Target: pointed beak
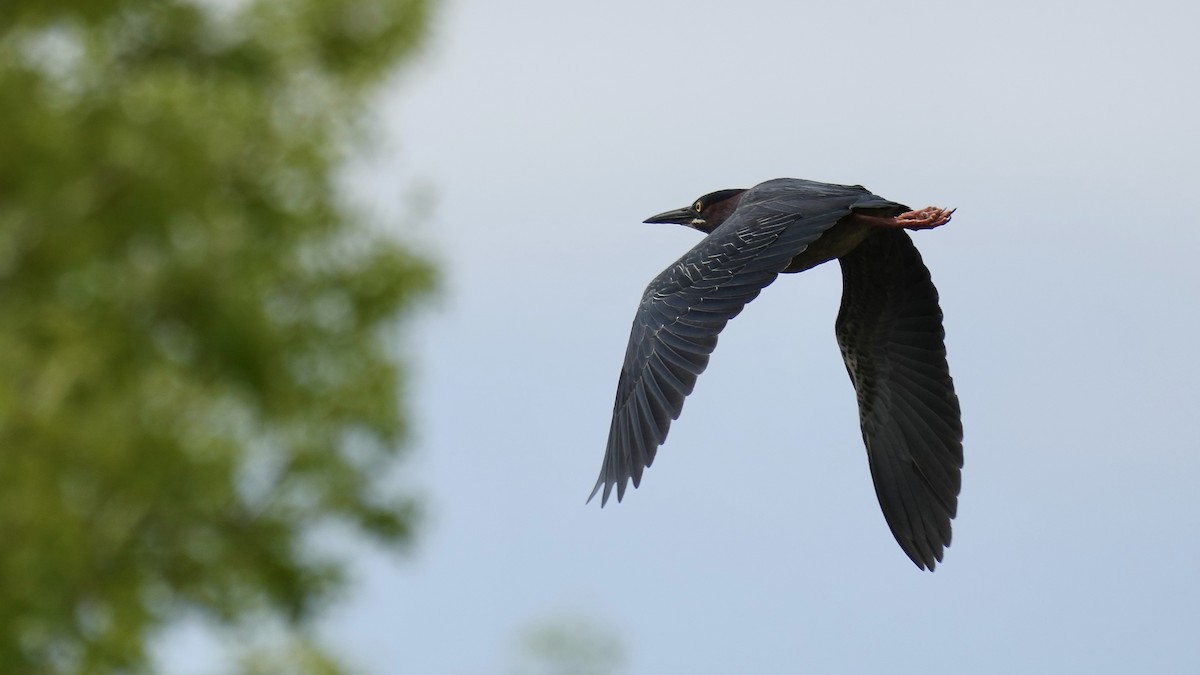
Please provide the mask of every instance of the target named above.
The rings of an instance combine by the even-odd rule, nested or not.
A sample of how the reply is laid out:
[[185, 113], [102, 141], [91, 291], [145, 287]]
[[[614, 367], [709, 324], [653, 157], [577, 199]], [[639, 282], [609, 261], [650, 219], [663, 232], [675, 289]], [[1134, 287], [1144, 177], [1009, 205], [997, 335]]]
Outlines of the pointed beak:
[[655, 215], [642, 222], [647, 223], [665, 223], [687, 225], [692, 225], [694, 220], [697, 218], [695, 211], [690, 207], [683, 207]]

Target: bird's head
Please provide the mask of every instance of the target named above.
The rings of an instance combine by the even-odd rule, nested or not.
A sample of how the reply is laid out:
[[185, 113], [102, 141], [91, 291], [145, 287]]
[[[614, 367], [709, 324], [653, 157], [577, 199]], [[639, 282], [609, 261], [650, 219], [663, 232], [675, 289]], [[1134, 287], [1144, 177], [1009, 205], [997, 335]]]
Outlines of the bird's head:
[[669, 223], [685, 225], [709, 234], [728, 218], [736, 208], [745, 189], [728, 189], [710, 193], [698, 198], [692, 205], [658, 214], [644, 221], [646, 223]]

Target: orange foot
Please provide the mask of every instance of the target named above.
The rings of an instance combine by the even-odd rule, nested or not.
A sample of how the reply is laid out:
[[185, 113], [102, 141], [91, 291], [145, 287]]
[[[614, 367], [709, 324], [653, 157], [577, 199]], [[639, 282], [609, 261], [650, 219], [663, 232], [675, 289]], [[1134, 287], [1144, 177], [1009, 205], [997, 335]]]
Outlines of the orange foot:
[[870, 215], [859, 213], [853, 213], [846, 218], [869, 226], [902, 229], [918, 230], [935, 228], [949, 222], [955, 209], [943, 209], [938, 207], [930, 206], [923, 209], [908, 212], [892, 217]]
[[945, 209], [932, 206], [916, 211], [910, 211], [890, 219], [891, 223], [886, 226], [915, 230], [930, 229], [938, 227], [950, 221], [955, 209]]

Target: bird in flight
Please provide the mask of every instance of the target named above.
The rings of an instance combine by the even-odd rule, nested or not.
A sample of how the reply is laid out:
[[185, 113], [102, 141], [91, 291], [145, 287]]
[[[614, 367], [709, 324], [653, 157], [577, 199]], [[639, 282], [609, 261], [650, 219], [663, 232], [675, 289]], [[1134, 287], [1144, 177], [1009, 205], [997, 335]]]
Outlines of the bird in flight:
[[630, 480], [637, 487], [709, 359], [722, 328], [781, 273], [799, 272], [836, 258], [843, 272], [843, 295], [835, 326], [836, 338], [857, 396], [861, 428], [875, 490], [885, 518], [900, 547], [919, 568], [933, 570], [951, 540], [951, 521], [956, 513], [963, 461], [960, 407], [948, 369], [938, 294], [907, 230], [933, 229], [949, 222], [953, 211], [930, 206], [915, 211], [862, 188], [781, 177], [747, 189], [720, 190], [700, 197], [692, 205], [655, 215], [644, 222], [684, 224], [708, 235], [649, 283], [638, 307], [619, 380], [603, 465], [589, 501], [602, 490], [602, 507], [614, 489], [620, 501]]

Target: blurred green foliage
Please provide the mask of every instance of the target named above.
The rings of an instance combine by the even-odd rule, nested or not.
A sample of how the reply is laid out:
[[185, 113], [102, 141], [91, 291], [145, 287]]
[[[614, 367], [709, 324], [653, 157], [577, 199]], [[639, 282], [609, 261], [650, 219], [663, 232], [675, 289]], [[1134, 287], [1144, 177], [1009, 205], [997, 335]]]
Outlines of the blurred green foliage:
[[[431, 286], [431, 268], [345, 203], [335, 186], [339, 170], [367, 138], [361, 122], [372, 93], [413, 49], [426, 27], [428, 0], [4, 0], [0, 5], [0, 641], [0, 673], [149, 673], [148, 641], [179, 618], [200, 616], [226, 627], [280, 621], [305, 646], [305, 621], [339, 585], [342, 562], [311, 539], [312, 527], [337, 521], [386, 544], [402, 545], [410, 538], [415, 505], [382, 489], [377, 478], [393, 463], [406, 429], [394, 343], [396, 323]], [[249, 660], [251, 672], [298, 672], [296, 662], [315, 664], [312, 672], [340, 672], [335, 660], [315, 652], [297, 662]]]
[[623, 642], [618, 634], [596, 621], [579, 616], [568, 615], [551, 618], [527, 628], [521, 641], [518, 665], [512, 672], [516, 675], [614, 675], [626, 670], [628, 659]]

